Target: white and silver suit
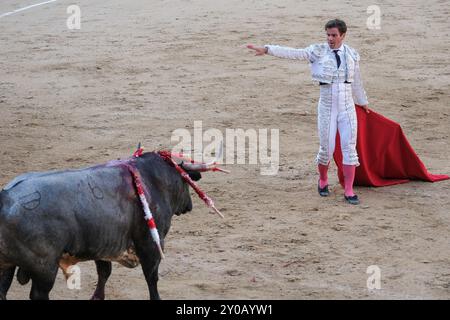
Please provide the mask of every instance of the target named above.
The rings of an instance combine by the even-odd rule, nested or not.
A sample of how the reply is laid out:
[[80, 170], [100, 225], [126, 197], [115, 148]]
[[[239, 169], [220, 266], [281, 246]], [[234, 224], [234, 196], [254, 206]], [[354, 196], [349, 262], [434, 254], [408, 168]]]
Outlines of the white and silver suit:
[[[360, 105], [368, 105], [367, 97], [362, 82], [359, 67], [360, 57], [356, 50], [344, 44], [338, 49], [331, 49], [327, 43], [312, 45], [304, 49], [300, 49], [270, 45], [265, 46], [268, 50], [267, 54], [282, 58], [306, 60], [310, 62], [312, 79], [320, 83], [320, 97], [318, 107], [318, 127], [320, 143], [319, 151], [316, 160], [318, 164], [328, 165], [334, 152], [336, 135], [336, 131], [339, 130], [344, 165], [359, 165], [358, 157], [356, 149], [357, 129], [357, 121], [354, 101]], [[338, 50], [341, 63], [338, 69], [336, 56], [333, 50]]]

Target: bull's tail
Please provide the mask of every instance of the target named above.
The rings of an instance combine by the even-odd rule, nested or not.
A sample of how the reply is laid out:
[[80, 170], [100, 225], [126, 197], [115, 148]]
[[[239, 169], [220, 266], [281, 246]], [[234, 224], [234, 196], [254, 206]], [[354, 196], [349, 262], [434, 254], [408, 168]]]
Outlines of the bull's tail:
[[24, 268], [19, 267], [17, 273], [16, 278], [17, 276], [17, 281], [22, 285], [23, 285], [27, 284], [30, 280], [30, 276], [27, 272], [22, 269]]

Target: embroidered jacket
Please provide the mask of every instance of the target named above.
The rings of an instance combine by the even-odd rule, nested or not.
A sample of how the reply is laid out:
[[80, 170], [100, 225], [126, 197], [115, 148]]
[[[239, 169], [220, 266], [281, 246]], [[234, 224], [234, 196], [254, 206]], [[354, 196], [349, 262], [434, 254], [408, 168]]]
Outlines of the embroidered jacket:
[[333, 51], [327, 43], [320, 43], [311, 45], [303, 49], [292, 48], [275, 45], [267, 45], [264, 47], [268, 48], [268, 54], [281, 58], [306, 60], [310, 62], [311, 74], [314, 81], [330, 84], [334, 82], [350, 82], [352, 86], [353, 95], [355, 103], [361, 105], [367, 105], [368, 103], [366, 94], [364, 90], [359, 67], [359, 63], [360, 57], [357, 51], [344, 43], [341, 47], [343, 52], [340, 56], [342, 57], [340, 66], [338, 69], [335, 55]]

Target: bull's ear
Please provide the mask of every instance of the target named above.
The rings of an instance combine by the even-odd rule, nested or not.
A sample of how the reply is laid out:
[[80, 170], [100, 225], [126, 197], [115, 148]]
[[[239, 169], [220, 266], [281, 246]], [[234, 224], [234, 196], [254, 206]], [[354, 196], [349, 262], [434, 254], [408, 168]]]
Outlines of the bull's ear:
[[199, 181], [201, 178], [201, 173], [197, 171], [188, 171], [190, 170], [186, 171], [191, 179], [194, 181]]

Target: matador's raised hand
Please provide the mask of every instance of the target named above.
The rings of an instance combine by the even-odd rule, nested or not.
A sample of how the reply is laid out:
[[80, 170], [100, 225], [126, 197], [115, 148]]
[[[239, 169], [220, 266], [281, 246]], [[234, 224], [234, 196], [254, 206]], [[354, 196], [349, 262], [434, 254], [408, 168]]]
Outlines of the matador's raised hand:
[[247, 48], [255, 51], [256, 51], [255, 55], [258, 56], [259, 56], [267, 54], [267, 48], [263, 47], [257, 47], [251, 44], [247, 45]]

